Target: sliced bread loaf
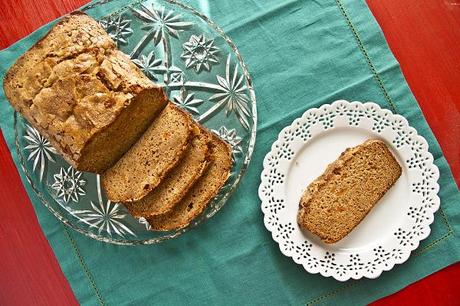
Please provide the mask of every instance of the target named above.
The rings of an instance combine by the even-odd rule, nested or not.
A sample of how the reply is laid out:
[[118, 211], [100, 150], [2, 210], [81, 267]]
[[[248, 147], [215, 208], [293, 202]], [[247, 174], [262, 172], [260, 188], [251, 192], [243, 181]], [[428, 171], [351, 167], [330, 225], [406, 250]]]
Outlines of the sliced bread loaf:
[[379, 140], [368, 140], [362, 144], [344, 151], [336, 161], [329, 165], [324, 173], [310, 184], [305, 191], [300, 201], [298, 216], [298, 224], [303, 228], [318, 236], [326, 243], [334, 243], [342, 239], [356, 227], [401, 175], [401, 167], [384, 143]]
[[21, 113], [56, 149], [70, 164], [78, 170], [101, 173], [116, 162], [142, 134], [167, 103], [167, 97], [161, 88], [150, 81], [128, 57], [116, 48], [116, 44], [96, 21], [83, 13], [76, 12], [64, 17], [40, 40], [15, 63], [6, 74], [3, 85], [6, 96], [15, 110]]
[[168, 213], [148, 218], [147, 219], [153, 230], [163, 231], [180, 229], [186, 227], [196, 217], [204, 211], [207, 205], [216, 195], [220, 189], [228, 179], [232, 165], [232, 160], [231, 149], [228, 144], [212, 133], [211, 150], [211, 161], [204, 174], [191, 188], [182, 200]]
[[112, 167], [107, 170], [102, 176], [102, 184], [109, 200], [116, 202], [126, 202], [139, 201], [157, 186], [161, 181], [182, 157], [186, 150], [192, 135], [192, 120], [190, 116], [175, 106], [170, 102], [142, 136], [120, 160]]
[[210, 154], [210, 143], [211, 137], [209, 132], [199, 127], [198, 124], [194, 123], [196, 127], [193, 139], [182, 159], [176, 166], [161, 182], [161, 183], [146, 196], [139, 201], [126, 203], [125, 204], [131, 214], [136, 217], [149, 217], [169, 212], [184, 196], [195, 181], [200, 178], [209, 162]]

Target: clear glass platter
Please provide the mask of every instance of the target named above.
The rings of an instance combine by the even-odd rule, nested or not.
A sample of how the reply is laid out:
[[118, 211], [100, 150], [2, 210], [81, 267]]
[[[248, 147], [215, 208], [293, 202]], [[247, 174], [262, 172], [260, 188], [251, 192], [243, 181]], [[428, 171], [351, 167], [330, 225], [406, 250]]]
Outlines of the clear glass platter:
[[171, 101], [191, 113], [195, 119], [230, 143], [233, 149], [234, 165], [229, 179], [218, 195], [208, 206], [205, 212], [188, 227], [179, 231], [161, 232], [151, 231], [146, 220], [133, 218], [122, 204], [108, 201], [101, 188], [99, 175], [76, 171], [57, 154], [53, 147], [19, 113], [15, 113], [15, 125], [16, 147], [21, 164], [31, 186], [42, 202], [60, 221], [77, 231], [92, 238], [105, 242], [124, 245], [151, 244], [174, 238], [213, 216], [224, 205], [242, 177], [250, 161], [255, 142], [257, 117], [255, 96], [250, 75], [235, 45], [223, 31], [203, 14], [184, 4], [174, 1], [133, 1], [127, 5], [115, 0], [100, 0], [87, 5], [82, 10], [92, 16], [97, 16], [101, 12], [108, 12], [97, 19], [117, 44], [153, 81], [163, 86]]

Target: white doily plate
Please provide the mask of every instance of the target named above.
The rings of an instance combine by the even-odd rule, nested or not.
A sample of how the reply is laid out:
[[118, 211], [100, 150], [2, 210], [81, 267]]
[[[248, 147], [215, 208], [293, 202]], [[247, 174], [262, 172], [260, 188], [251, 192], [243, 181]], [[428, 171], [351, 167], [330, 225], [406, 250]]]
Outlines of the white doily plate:
[[[343, 281], [365, 277], [376, 278], [384, 271], [392, 269], [395, 264], [401, 264], [409, 258], [411, 251], [417, 248], [420, 242], [430, 234], [430, 225], [440, 204], [438, 179], [440, 170], [433, 163], [433, 157], [428, 151], [428, 145], [425, 139], [417, 134], [404, 117], [396, 115], [374, 103], [351, 102], [340, 100], [330, 104], [307, 110], [302, 117], [297, 119], [289, 126], [283, 129], [264, 160], [264, 164], [259, 191], [265, 226], [272, 234], [273, 239], [278, 242], [281, 252], [303, 266], [309, 273], [317, 273]], [[328, 245], [312, 234], [301, 230], [296, 221], [299, 200], [305, 187], [322, 173], [330, 162], [334, 161], [346, 148], [360, 144], [370, 138], [384, 140], [402, 167], [402, 174], [396, 183], [357, 227], [347, 236], [337, 243]]]

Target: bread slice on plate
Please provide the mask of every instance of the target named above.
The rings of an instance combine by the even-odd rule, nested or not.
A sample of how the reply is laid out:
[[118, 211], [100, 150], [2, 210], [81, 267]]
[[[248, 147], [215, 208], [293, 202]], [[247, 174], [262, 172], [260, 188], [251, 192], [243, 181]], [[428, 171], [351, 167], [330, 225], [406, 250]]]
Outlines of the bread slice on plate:
[[351, 232], [363, 219], [380, 199], [392, 186], [400, 176], [402, 171], [400, 166], [383, 141], [377, 140], [368, 140], [362, 144], [344, 151], [336, 161], [329, 165], [324, 173], [310, 184], [305, 191], [300, 201], [297, 219], [301, 228], [305, 229], [318, 236], [326, 243], [336, 243]]
[[201, 176], [209, 163], [210, 155], [210, 144], [211, 136], [209, 132], [201, 128], [198, 124], [194, 123], [194, 135], [192, 141], [180, 162], [176, 166], [161, 182], [161, 183], [146, 196], [139, 201], [126, 203], [125, 204], [131, 214], [136, 217], [149, 217], [167, 213], [181, 200], [190, 188]]
[[170, 102], [166, 107], [137, 142], [132, 147], [115, 165], [107, 170], [102, 176], [102, 184], [109, 200], [116, 202], [126, 202], [139, 201], [160, 184], [163, 179], [168, 173], [180, 160], [188, 147], [192, 134], [192, 120], [190, 116]]
[[116, 48], [116, 44], [98, 23], [89, 16], [77, 12], [64, 17], [40, 40], [15, 63], [6, 74], [3, 85], [5, 94], [12, 106], [26, 118], [29, 123], [39, 131], [74, 168], [83, 171], [102, 173], [119, 159], [145, 131], [153, 120], [167, 104], [167, 97], [161, 88], [150, 81], [128, 57]]
[[151, 224], [152, 230], [164, 231], [181, 229], [189, 225], [193, 219], [203, 212], [208, 204], [217, 194], [220, 189], [225, 183], [229, 177], [232, 165], [232, 158], [231, 149], [229, 145], [217, 136], [212, 133], [211, 152], [211, 161], [204, 174], [192, 187], [182, 200], [168, 213], [148, 218], [147, 221]]

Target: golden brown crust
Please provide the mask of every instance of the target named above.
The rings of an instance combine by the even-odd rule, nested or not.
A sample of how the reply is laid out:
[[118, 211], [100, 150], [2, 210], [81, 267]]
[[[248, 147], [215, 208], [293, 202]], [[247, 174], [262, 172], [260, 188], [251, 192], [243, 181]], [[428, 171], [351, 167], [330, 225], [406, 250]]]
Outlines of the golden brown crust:
[[[338, 159], [329, 165], [323, 174], [313, 181], [304, 192], [299, 204], [299, 210], [297, 218], [298, 224], [303, 228], [318, 236], [326, 243], [334, 243], [342, 239], [358, 225], [380, 199], [394, 184], [401, 174], [401, 167], [383, 142], [379, 140], [369, 140], [358, 146], [345, 150]], [[383, 171], [387, 171], [388, 176], [384, 174], [379, 177], [375, 177], [372, 179], [384, 181], [375, 189], [368, 188], [369, 196], [368, 203], [360, 207], [350, 207], [351, 203], [344, 205], [339, 201], [346, 201], [340, 196], [345, 192], [344, 187], [340, 188], [340, 181], [344, 171], [350, 172], [350, 165], [358, 153], [370, 146], [378, 147], [388, 167], [387, 169], [377, 169]], [[352, 220], [338, 216], [345, 210], [355, 210], [353, 212], [357, 217]], [[326, 186], [332, 182], [337, 182], [337, 188], [328, 195], [323, 195]], [[311, 203], [321, 197], [325, 197], [329, 200], [320, 203]], [[313, 208], [310, 205], [314, 205], [315, 212], [312, 212]], [[343, 170], [346, 165], [348, 170]], [[322, 204], [321, 208], [315, 207]], [[337, 213], [337, 217], [331, 216]]]
[[[156, 107], [149, 107], [144, 111], [151, 116], [143, 120], [137, 130], [129, 131], [133, 139], [143, 131], [154, 116], [166, 103], [166, 96], [161, 88], [152, 83], [130, 60], [126, 55], [116, 49], [115, 43], [98, 23], [87, 15], [77, 12], [64, 17], [40, 40], [14, 64], [7, 73], [4, 80], [4, 92], [12, 106], [43, 134], [64, 158], [77, 169], [86, 171], [101, 172], [109, 164], [108, 159], [115, 161], [132, 144], [131, 140], [108, 149], [104, 161], [91, 162], [87, 157], [94, 152], [86, 152], [88, 144], [110, 133], [120, 114], [130, 109], [130, 104], [139, 103], [150, 106], [143, 101], [138, 102], [138, 96], [151, 96], [155, 98], [152, 103], [157, 103]], [[81, 158], [85, 158], [85, 164], [81, 163]]]

